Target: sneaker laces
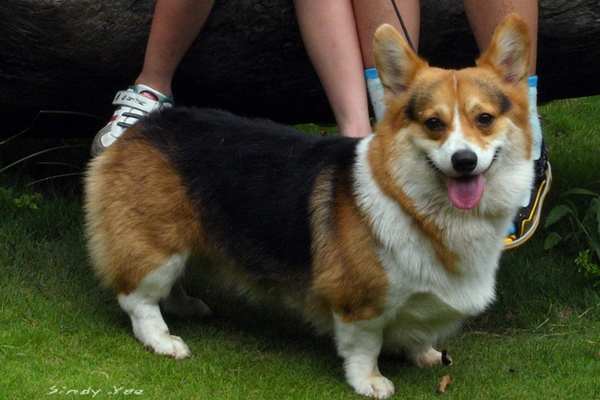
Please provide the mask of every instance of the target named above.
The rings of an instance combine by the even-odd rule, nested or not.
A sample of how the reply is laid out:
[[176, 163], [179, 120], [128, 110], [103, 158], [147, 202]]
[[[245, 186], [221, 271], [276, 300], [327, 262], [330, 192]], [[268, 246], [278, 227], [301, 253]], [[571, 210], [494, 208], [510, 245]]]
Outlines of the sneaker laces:
[[[108, 146], [114, 142], [126, 129], [132, 126], [149, 113], [156, 110], [174, 106], [173, 98], [162, 93], [146, 85], [138, 84], [131, 86], [125, 90], [117, 92], [112, 104], [117, 106], [107, 126], [109, 128], [105, 134], [101, 137], [101, 141], [104, 146]], [[151, 94], [154, 98], [144, 95], [145, 92]]]

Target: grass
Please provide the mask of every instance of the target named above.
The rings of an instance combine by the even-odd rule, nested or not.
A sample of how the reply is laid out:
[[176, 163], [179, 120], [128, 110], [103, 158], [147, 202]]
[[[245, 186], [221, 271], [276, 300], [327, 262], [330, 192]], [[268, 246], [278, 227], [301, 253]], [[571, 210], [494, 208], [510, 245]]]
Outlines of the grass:
[[[88, 264], [82, 232], [82, 218], [79, 198], [49, 193], [20, 207], [12, 200], [27, 190], [17, 189], [0, 197], [0, 399], [93, 398], [85, 389], [100, 390], [94, 398], [199, 399], [359, 399], [344, 382], [341, 365], [328, 338], [315, 338], [305, 326], [298, 327], [294, 320], [268, 308], [246, 306], [235, 300], [225, 300], [194, 275], [190, 289], [206, 299], [218, 316], [208, 321], [168, 321], [172, 331], [185, 339], [195, 355], [190, 359], [178, 362], [148, 353], [133, 338], [127, 317], [119, 309], [111, 293], [99, 289]], [[503, 256], [498, 288], [498, 301], [484, 315], [468, 323], [461, 333], [445, 344], [456, 361], [452, 367], [420, 370], [394, 358], [384, 358], [380, 368], [396, 384], [397, 398], [419, 399], [436, 398], [435, 387], [441, 376], [450, 373], [455, 380], [444, 397], [451, 399], [600, 399], [600, 292], [583, 279], [573, 264], [573, 251], [564, 247], [551, 252], [543, 251], [543, 230], [528, 246]], [[555, 102], [542, 108], [546, 137], [551, 149], [555, 180], [547, 209], [562, 191], [575, 186], [599, 190], [600, 97]]]

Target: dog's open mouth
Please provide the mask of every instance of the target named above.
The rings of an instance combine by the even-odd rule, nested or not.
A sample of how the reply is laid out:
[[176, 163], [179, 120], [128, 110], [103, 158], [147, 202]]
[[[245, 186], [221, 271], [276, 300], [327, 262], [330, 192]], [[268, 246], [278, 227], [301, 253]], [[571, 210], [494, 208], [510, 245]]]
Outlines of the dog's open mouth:
[[457, 178], [446, 177], [446, 183], [448, 191], [448, 196], [454, 207], [461, 209], [472, 209], [478, 205], [482, 197], [485, 187], [485, 179], [482, 173], [477, 175]]
[[429, 157], [426, 157], [428, 164], [438, 173], [442, 176], [446, 184], [448, 192], [448, 198], [454, 207], [465, 210], [469, 210], [477, 207], [482, 197], [485, 190], [486, 180], [484, 175], [492, 166], [498, 157], [500, 149], [497, 149], [490, 164], [485, 171], [479, 174], [454, 178], [448, 176], [441, 171]]

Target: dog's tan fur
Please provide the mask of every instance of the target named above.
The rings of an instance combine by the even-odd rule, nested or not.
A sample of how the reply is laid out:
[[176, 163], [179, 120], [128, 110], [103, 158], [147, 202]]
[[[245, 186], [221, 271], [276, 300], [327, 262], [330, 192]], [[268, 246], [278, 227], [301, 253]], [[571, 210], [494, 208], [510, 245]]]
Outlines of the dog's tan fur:
[[172, 254], [187, 251], [204, 242], [198, 216], [190, 202], [180, 177], [166, 159], [140, 136], [134, 126], [125, 135], [122, 145], [108, 148], [103, 155], [92, 161], [88, 172], [86, 198], [86, 209], [89, 237], [89, 248], [98, 275], [103, 283], [121, 293], [129, 293], [137, 287], [141, 279], [153, 270], [163, 264]]
[[[316, 189], [312, 200], [314, 248], [315, 256], [311, 291], [319, 296], [327, 306], [327, 313], [336, 312], [346, 321], [364, 320], [374, 318], [382, 312], [388, 282], [386, 274], [376, 254], [376, 244], [367, 222], [354, 202], [348, 176], [331, 196], [331, 180], [330, 171], [326, 171], [317, 182]], [[331, 201], [334, 207], [329, 215], [327, 205]]]

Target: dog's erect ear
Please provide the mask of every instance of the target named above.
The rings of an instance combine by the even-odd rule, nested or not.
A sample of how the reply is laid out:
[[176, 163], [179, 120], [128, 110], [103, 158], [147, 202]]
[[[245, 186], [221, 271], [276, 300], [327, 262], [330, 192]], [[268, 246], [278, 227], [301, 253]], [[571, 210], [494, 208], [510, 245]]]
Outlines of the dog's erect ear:
[[383, 24], [377, 29], [374, 35], [374, 53], [375, 61], [379, 76], [384, 88], [386, 95], [397, 95], [406, 90], [411, 83], [420, 68], [427, 66], [426, 62], [418, 57], [410, 47], [404, 38], [395, 28], [387, 24]]
[[491, 68], [506, 81], [512, 83], [518, 83], [522, 81], [528, 76], [530, 64], [530, 43], [527, 26], [523, 19], [516, 14], [510, 14], [497, 26], [490, 44], [488, 48], [480, 57], [477, 61], [477, 66]]

